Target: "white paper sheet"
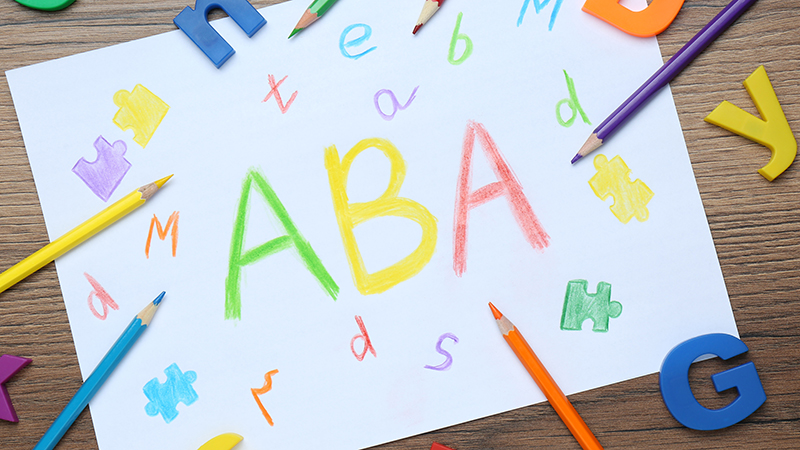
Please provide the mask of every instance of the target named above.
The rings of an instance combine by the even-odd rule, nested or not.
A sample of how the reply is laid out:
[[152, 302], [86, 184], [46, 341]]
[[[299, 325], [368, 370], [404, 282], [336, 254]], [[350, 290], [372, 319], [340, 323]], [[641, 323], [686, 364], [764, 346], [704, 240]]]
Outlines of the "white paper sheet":
[[[446, 4], [416, 36], [410, 34], [423, 3], [345, 0], [292, 40], [286, 40], [307, 4], [295, 1], [260, 10], [269, 23], [250, 39], [229, 18], [213, 24], [237, 52], [220, 70], [180, 30], [7, 72], [51, 240], [67, 231], [135, 188], [174, 172], [174, 178], [151, 201], [56, 262], [83, 376], [87, 377], [136, 312], [165, 289], [168, 294], [153, 323], [90, 404], [100, 449], [193, 448], [224, 432], [237, 432], [246, 438], [237, 448], [357, 449], [543, 401], [543, 396], [501, 337], [486, 303], [492, 300], [519, 328], [567, 395], [658, 371], [666, 352], [688, 338], [711, 332], [738, 334], [669, 88], [662, 91], [597, 153], [621, 156], [631, 170], [630, 180], [641, 179], [654, 193], [647, 220], [622, 223], [587, 183], [595, 175], [594, 154], [571, 166], [569, 161], [595, 126], [662, 63], [655, 39], [632, 38], [580, 10], [580, 2], [564, 2], [548, 31], [554, 4], [546, 5], [538, 15], [532, 4], [517, 27], [522, 3], [466, 0]], [[418, 274], [378, 294], [363, 295], [356, 289], [332, 202], [325, 148], [336, 146], [340, 159], [363, 138], [383, 138], [395, 145], [407, 165], [399, 195], [423, 205], [437, 220], [435, 252]], [[225, 280], [228, 275], [232, 231], [243, 182], [251, 167], [263, 175], [340, 290], [334, 301], [290, 248], [241, 269], [241, 320], [225, 320]], [[517, 178], [550, 244], [538, 252], [525, 240], [504, 195], [469, 211], [467, 265], [462, 277], [454, 273], [454, 211], [462, 148], [469, 122], [483, 125]], [[404, 217], [375, 218], [355, 228], [356, 240], [370, 273], [399, 261], [420, 243], [422, 228]], [[612, 284], [612, 299], [624, 307], [607, 332], [593, 332], [590, 320], [580, 332], [559, 329], [568, 281], [584, 278], [593, 292], [600, 281]], [[141, 83], [170, 108], [145, 148], [111, 121], [118, 110], [113, 95]], [[102, 135], [109, 143], [124, 140], [131, 166], [107, 203], [97, 197], [71, 169], [80, 158], [97, 159], [93, 143]], [[184, 372], [196, 372], [195, 403], [176, 405], [180, 414], [168, 424], [161, 415], [148, 416], [143, 388], [150, 379], [165, 383], [164, 370], [174, 363]], [[387, 188], [389, 161], [373, 148], [355, 158], [347, 185], [350, 202], [375, 200]], [[284, 233], [261, 195], [251, 192], [246, 247], [251, 248]], [[570, 127], [558, 125], [556, 104], [569, 96], [565, 70], [591, 126], [578, 115]], [[376, 48], [359, 59], [346, 58], [339, 48], [341, 33], [355, 23], [370, 26], [371, 38], [346, 50], [353, 54]], [[175, 258], [170, 237], [160, 240], [154, 232], [147, 258], [144, 245], [155, 214], [163, 227], [172, 212], [180, 211]], [[463, 13], [459, 33], [470, 37], [473, 54], [456, 66], [447, 61], [458, 13]], [[473, 155], [472, 191], [497, 180], [477, 139]], [[390, 120], [381, 117], [373, 101], [380, 89], [391, 90], [403, 106], [418, 86], [414, 99]], [[120, 307], [101, 321], [88, 306], [103, 311], [84, 272], [103, 287]], [[367, 352], [362, 362], [351, 351], [351, 340], [361, 333], [355, 316], [362, 318], [376, 355]], [[250, 390], [264, 387], [264, 374], [274, 370], [271, 389], [259, 397], [275, 424], [268, 424]], [[446, 362], [436, 343], [453, 358], [448, 371], [424, 368]], [[270, 74], [279, 88], [285, 114], [270, 91]], [[384, 115], [392, 112], [388, 94], [379, 97]], [[345, 42], [360, 37], [365, 27], [356, 27]], [[464, 52], [464, 40], [457, 42], [453, 60]], [[355, 353], [361, 353], [363, 339], [353, 341]], [[562, 104], [563, 120], [572, 112]]]

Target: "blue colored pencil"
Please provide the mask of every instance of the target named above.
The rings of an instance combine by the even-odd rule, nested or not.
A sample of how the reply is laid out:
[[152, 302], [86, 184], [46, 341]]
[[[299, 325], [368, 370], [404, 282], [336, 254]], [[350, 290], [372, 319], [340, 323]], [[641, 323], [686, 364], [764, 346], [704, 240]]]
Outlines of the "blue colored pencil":
[[166, 292], [163, 292], [138, 313], [135, 317], [67, 405], [51, 426], [39, 441], [33, 450], [52, 450], [75, 420], [88, 404], [91, 399], [103, 384], [149, 324]]

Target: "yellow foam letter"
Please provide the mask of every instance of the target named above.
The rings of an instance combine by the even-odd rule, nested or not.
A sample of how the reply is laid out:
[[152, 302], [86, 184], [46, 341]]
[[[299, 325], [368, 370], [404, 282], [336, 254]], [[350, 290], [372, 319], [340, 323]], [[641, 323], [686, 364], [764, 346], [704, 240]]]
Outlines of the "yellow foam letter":
[[717, 106], [704, 120], [708, 122], [745, 137], [769, 148], [772, 154], [771, 158], [768, 164], [758, 170], [761, 175], [771, 181], [783, 172], [792, 164], [797, 152], [797, 142], [786, 119], [776, 95], [763, 66], [759, 66], [743, 83], [763, 120], [726, 101]]
[[[325, 165], [328, 173], [333, 203], [345, 249], [357, 289], [364, 295], [381, 293], [401, 282], [413, 277], [430, 261], [435, 248], [437, 236], [436, 218], [422, 205], [412, 200], [398, 196], [406, 171], [405, 164], [401, 154], [390, 141], [378, 138], [363, 139], [351, 149], [340, 162], [336, 146], [331, 146], [325, 149]], [[370, 219], [384, 216], [403, 217], [417, 222], [422, 227], [422, 237], [419, 246], [411, 253], [397, 263], [371, 274], [367, 272], [352, 229]], [[347, 194], [347, 179], [352, 162], [360, 153], [369, 148], [375, 148], [383, 152], [391, 164], [390, 180], [386, 191], [375, 200], [361, 203], [350, 203]]]

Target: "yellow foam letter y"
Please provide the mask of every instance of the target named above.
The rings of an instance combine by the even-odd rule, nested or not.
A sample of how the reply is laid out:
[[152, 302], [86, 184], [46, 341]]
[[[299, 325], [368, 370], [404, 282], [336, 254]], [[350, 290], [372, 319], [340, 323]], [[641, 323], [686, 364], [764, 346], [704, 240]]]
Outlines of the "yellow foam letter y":
[[792, 164], [797, 152], [797, 142], [786, 119], [776, 95], [763, 66], [759, 66], [743, 83], [757, 108], [763, 120], [748, 113], [729, 102], [724, 101], [703, 120], [745, 137], [769, 148], [772, 153], [769, 163], [757, 171], [771, 182]]
[[[328, 174], [334, 208], [348, 259], [357, 289], [364, 295], [382, 293], [397, 284], [414, 276], [429, 262], [434, 252], [437, 236], [436, 218], [422, 205], [412, 200], [398, 196], [406, 172], [405, 163], [400, 153], [390, 141], [378, 138], [363, 139], [351, 149], [340, 162], [336, 146], [327, 147], [325, 151], [325, 164]], [[397, 263], [371, 274], [367, 272], [353, 232], [356, 226], [370, 219], [384, 216], [403, 217], [417, 222], [422, 227], [422, 237], [419, 246], [411, 253]], [[352, 163], [359, 153], [369, 148], [375, 148], [382, 151], [391, 163], [390, 179], [386, 191], [375, 200], [361, 203], [350, 203], [347, 194], [347, 178]]]

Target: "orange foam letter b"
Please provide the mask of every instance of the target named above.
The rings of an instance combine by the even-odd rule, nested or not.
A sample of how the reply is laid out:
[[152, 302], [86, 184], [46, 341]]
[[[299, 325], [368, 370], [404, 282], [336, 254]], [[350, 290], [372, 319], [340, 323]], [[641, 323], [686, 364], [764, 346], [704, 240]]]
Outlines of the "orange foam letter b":
[[640, 11], [633, 11], [619, 4], [619, 0], [585, 0], [582, 10], [612, 25], [629, 34], [640, 37], [649, 37], [657, 35], [666, 29], [673, 21], [682, 7], [684, 0], [654, 0], [644, 9]]

